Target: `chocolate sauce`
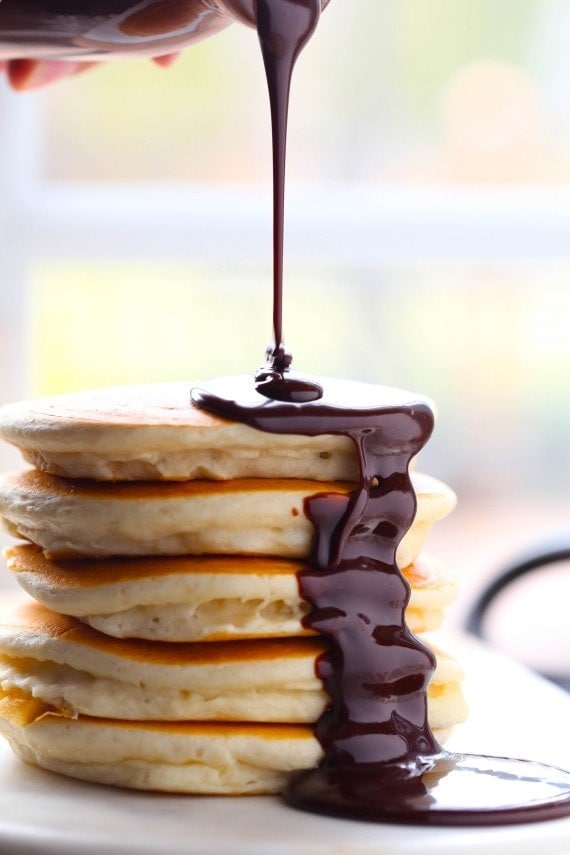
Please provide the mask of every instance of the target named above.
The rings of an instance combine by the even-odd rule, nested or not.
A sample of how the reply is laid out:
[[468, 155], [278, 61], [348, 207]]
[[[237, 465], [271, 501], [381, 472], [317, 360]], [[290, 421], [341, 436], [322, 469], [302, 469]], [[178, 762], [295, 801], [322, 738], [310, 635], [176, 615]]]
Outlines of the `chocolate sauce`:
[[257, 389], [266, 397], [281, 400], [307, 401], [320, 398], [322, 391], [320, 385], [290, 371], [291, 356], [282, 345], [284, 221], [286, 150], [289, 98], [293, 68], [300, 53], [316, 29], [321, 11], [321, 0], [257, 0], [257, 30], [268, 83], [272, 131], [273, 173], [273, 326], [274, 344], [268, 348], [266, 355], [267, 363], [256, 375]]
[[300, 404], [270, 400], [251, 405], [251, 379], [244, 377], [214, 381], [203, 389], [192, 390], [195, 403], [268, 432], [315, 435], [323, 433], [349, 435], [357, 447], [362, 479], [350, 496], [323, 492], [306, 499], [305, 511], [316, 529], [309, 569], [299, 573], [300, 593], [313, 607], [305, 625], [331, 638], [331, 650], [317, 661], [317, 672], [331, 698], [331, 707], [317, 724], [317, 735], [325, 751], [328, 768], [358, 764], [410, 763], [411, 759], [440, 757], [441, 751], [427, 724], [426, 689], [435, 665], [434, 655], [413, 637], [404, 623], [404, 612], [411, 590], [396, 566], [396, 549], [415, 516], [416, 502], [408, 471], [411, 460], [425, 444], [433, 429], [433, 414], [428, 404], [395, 392], [341, 381], [326, 381], [321, 399]]
[[274, 248], [273, 259], [273, 316], [275, 349], [279, 349], [282, 341], [283, 250], [284, 222], [284, 202], [287, 128], [289, 97], [292, 73], [297, 57], [312, 35], [318, 23], [321, 10], [320, 0], [287, 0], [276, 3], [272, 0], [257, 0], [257, 28], [268, 84], [272, 125], [273, 171], [273, 244]]
[[319, 0], [258, 0], [258, 28], [270, 93], [274, 154], [274, 345], [268, 349], [266, 365], [256, 373], [255, 383], [248, 377], [219, 379], [192, 390], [193, 403], [227, 418], [270, 433], [341, 434], [353, 439], [360, 464], [360, 479], [351, 496], [319, 491], [305, 501], [305, 512], [314, 525], [314, 541], [308, 569], [299, 572], [300, 595], [313, 607], [304, 622], [329, 640], [328, 651], [319, 657], [315, 669], [330, 697], [330, 705], [316, 724], [316, 735], [324, 749], [323, 763], [292, 778], [285, 793], [287, 802], [300, 809], [364, 820], [447, 825], [499, 824], [556, 818], [570, 814], [570, 773], [526, 761], [448, 754], [436, 741], [427, 720], [427, 687], [435, 666], [435, 656], [409, 632], [404, 616], [410, 590], [396, 563], [397, 546], [412, 523], [417, 505], [409, 474], [410, 461], [424, 445], [433, 429], [433, 415], [428, 403], [392, 390], [344, 382], [305, 378], [291, 370], [291, 356], [282, 345], [283, 240], [286, 125], [291, 74], [296, 57], [314, 29], [320, 10]]

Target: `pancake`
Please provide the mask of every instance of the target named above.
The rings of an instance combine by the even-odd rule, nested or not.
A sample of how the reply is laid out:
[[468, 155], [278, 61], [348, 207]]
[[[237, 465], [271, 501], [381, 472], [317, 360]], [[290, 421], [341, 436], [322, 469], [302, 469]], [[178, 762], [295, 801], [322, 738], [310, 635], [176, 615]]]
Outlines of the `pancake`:
[[[152, 722], [129, 722], [80, 716], [75, 719], [66, 718], [24, 692], [0, 690], [0, 732], [9, 742], [16, 753], [26, 761], [52, 771], [83, 780], [134, 789], [201, 795], [244, 795], [281, 793], [291, 773], [316, 766], [322, 757], [322, 750], [310, 727], [303, 725], [286, 725], [190, 722], [176, 723]], [[447, 733], [436, 730], [434, 734], [440, 743], [445, 742]]]
[[[323, 491], [349, 496], [353, 486], [347, 482], [320, 482], [290, 479], [243, 479], [223, 482], [215, 481], [110, 483], [64, 479], [34, 470], [3, 476], [0, 480], [0, 513], [13, 536], [28, 539], [54, 556], [85, 555], [95, 557], [136, 555], [229, 554], [269, 555], [288, 558], [307, 558], [313, 537], [313, 527], [303, 509], [305, 499]], [[455, 504], [455, 495], [445, 484], [428, 476], [413, 472], [412, 480], [417, 497], [417, 512], [413, 524], [398, 546], [397, 559], [400, 567], [408, 566], [418, 556], [432, 524], [451, 511]]]
[[[310, 607], [300, 598], [297, 574], [303, 567], [303, 562], [263, 557], [228, 556], [160, 557], [48, 560], [37, 546], [23, 545], [7, 550], [7, 565], [23, 589], [36, 600], [54, 611], [78, 617], [102, 632], [120, 638], [130, 637], [173, 642], [184, 642], [301, 635], [308, 633], [301, 624]], [[408, 626], [414, 633], [432, 631], [441, 625], [444, 608], [455, 598], [456, 586], [451, 574], [431, 556], [423, 555], [402, 572], [412, 588], [406, 614]]]
[[309, 436], [271, 434], [222, 419], [192, 405], [190, 399], [191, 382], [120, 387], [87, 391], [6, 405], [0, 409], [0, 436], [20, 449], [26, 459], [39, 469], [66, 477], [105, 480], [162, 480], [259, 478], [299, 478], [313, 480], [356, 480], [359, 474], [354, 442], [343, 436]]
[[315, 766], [323, 754], [310, 726], [296, 725], [185, 722], [181, 723], [136, 722], [80, 717], [73, 719], [65, 718], [24, 692], [0, 690], [0, 732], [9, 742], [16, 753], [25, 760], [49, 770], [84, 780], [128, 788], [178, 793], [221, 795], [281, 793], [289, 773]]
[[[73, 618], [58, 615], [33, 602], [9, 606], [0, 611], [0, 685], [7, 691], [18, 690], [29, 694], [71, 718], [81, 715], [129, 720], [200, 720], [311, 723], [316, 721], [329, 702], [315, 671], [316, 658], [327, 648], [321, 637], [181, 644], [113, 639], [96, 631]], [[452, 727], [465, 717], [460, 685], [463, 674], [456, 662], [439, 650], [435, 650], [437, 666], [428, 690], [428, 714], [431, 727], [441, 729]]]
[[[178, 793], [221, 795], [266, 794], [281, 792], [290, 773], [317, 765], [322, 756], [322, 750], [310, 727], [299, 725], [257, 725], [218, 723], [200, 723], [127, 722], [80, 716], [74, 720], [63, 718], [22, 691], [0, 691], [0, 731], [24, 760], [53, 771], [84, 780], [122, 787]], [[446, 738], [444, 733], [435, 732], [440, 743]]]
[[326, 648], [321, 638], [219, 642], [184, 644], [112, 639], [72, 618], [54, 613], [35, 603], [25, 603], [16, 608], [0, 611], [0, 683], [20, 687], [72, 716], [80, 713], [110, 718], [172, 720], [213, 720], [298, 722], [315, 720], [326, 703], [326, 697], [314, 668], [315, 658]]

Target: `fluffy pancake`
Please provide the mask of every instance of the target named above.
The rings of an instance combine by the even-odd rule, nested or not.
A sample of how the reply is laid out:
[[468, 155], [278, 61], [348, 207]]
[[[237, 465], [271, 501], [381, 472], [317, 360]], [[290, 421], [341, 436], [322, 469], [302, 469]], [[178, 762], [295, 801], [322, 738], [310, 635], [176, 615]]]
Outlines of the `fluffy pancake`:
[[341, 436], [308, 436], [271, 434], [222, 419], [192, 405], [190, 401], [191, 383], [177, 383], [120, 387], [81, 392], [7, 405], [0, 409], [0, 436], [20, 449], [27, 460], [40, 469], [66, 477], [111, 480], [142, 480], [229, 479], [249, 477], [296, 478], [315, 480], [357, 480], [358, 471], [355, 447], [349, 438]]
[[[280, 793], [290, 773], [317, 765], [322, 756], [322, 750], [310, 726], [302, 725], [286, 725], [186, 722], [180, 723], [148, 722], [128, 722], [79, 716], [76, 720], [63, 717], [46, 705], [20, 690], [0, 691], [0, 731], [24, 760], [58, 773], [88, 781], [128, 788], [203, 795], [239, 795]], [[441, 744], [445, 741], [446, 732], [435, 730], [435, 736]]]
[[[303, 566], [303, 562], [263, 557], [227, 556], [191, 556], [48, 560], [37, 546], [23, 545], [7, 550], [8, 566], [24, 590], [36, 600], [54, 611], [79, 617], [100, 631], [116, 637], [129, 637], [178, 642], [217, 640], [236, 638], [292, 636], [306, 633], [301, 622], [309, 607], [300, 597], [297, 574]], [[444, 607], [454, 598], [456, 587], [452, 576], [432, 557], [423, 555], [403, 571], [411, 587], [411, 597], [406, 613], [408, 626], [414, 633], [434, 630], [441, 624]]]
[[[208, 720], [313, 723], [327, 707], [328, 699], [315, 672], [315, 660], [325, 649], [324, 639], [317, 637], [310, 638], [175, 644], [110, 638], [72, 618], [56, 614], [35, 603], [26, 603], [4, 608], [0, 613], [0, 685], [9, 692], [15, 689], [29, 694], [72, 718], [79, 715], [136, 720]], [[446, 729], [464, 719], [464, 708], [460, 685], [462, 673], [457, 663], [436, 649], [437, 667], [428, 690], [428, 714], [432, 728]]]
[[326, 703], [326, 697], [314, 669], [315, 658], [325, 649], [321, 638], [219, 642], [184, 644], [112, 639], [73, 619], [50, 611], [34, 602], [0, 612], [0, 682], [5, 685], [17, 686], [72, 716], [79, 713], [111, 718], [173, 720], [213, 720], [298, 722], [315, 720]]
[[[265, 794], [282, 792], [289, 773], [316, 766], [322, 756], [322, 750], [310, 727], [303, 725], [283, 725], [187, 722], [179, 723], [149, 722], [129, 722], [80, 716], [75, 719], [66, 719], [25, 692], [0, 690], [0, 732], [7, 738], [15, 752], [25, 760], [50, 770], [84, 780], [122, 787], [180, 793], [222, 795]], [[444, 743], [446, 733], [435, 730], [435, 737]]]
[[[94, 557], [132, 555], [221, 554], [252, 554], [305, 559], [309, 554], [314, 528], [302, 509], [305, 498], [323, 492], [349, 495], [353, 486], [346, 482], [319, 482], [289, 479], [244, 479], [229, 481], [110, 483], [64, 479], [34, 470], [3, 476], [0, 480], [0, 512], [11, 534], [34, 542], [53, 556], [86, 555]], [[412, 480], [417, 496], [417, 512], [414, 522], [398, 547], [397, 559], [401, 568], [410, 565], [420, 552], [431, 525], [455, 506], [455, 495], [446, 485], [429, 476], [413, 473]]]
[[323, 753], [309, 726], [289, 725], [187, 722], [179, 723], [147, 722], [132, 722], [84, 717], [66, 719], [25, 692], [0, 690], [0, 731], [23, 759], [47, 769], [80, 779], [129, 788], [182, 793], [228, 795], [277, 793], [282, 790], [289, 772], [314, 767]]

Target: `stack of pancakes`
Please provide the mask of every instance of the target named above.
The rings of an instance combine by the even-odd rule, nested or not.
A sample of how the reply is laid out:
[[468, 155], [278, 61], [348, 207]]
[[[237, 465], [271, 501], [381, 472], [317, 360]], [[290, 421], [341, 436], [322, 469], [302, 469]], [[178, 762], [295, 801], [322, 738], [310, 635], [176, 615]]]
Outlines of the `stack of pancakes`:
[[[28, 543], [8, 549], [8, 566], [29, 597], [0, 611], [0, 729], [21, 756], [46, 768], [84, 779], [129, 787], [177, 792], [234, 794], [279, 792], [290, 772], [315, 766], [323, 754], [313, 729], [328, 700], [314, 667], [327, 642], [302, 625], [309, 606], [300, 598], [297, 575], [310, 553], [313, 529], [302, 508], [305, 498], [320, 492], [351, 492], [359, 472], [353, 441], [345, 437], [270, 434], [218, 418], [190, 404], [188, 383], [108, 389], [11, 405], [0, 410], [0, 435], [18, 447], [32, 467], [0, 480], [0, 515], [11, 534]], [[419, 508], [414, 523], [398, 547], [398, 562], [412, 589], [406, 622], [416, 635], [436, 629], [455, 590], [454, 580], [438, 562], [421, 552], [431, 525], [452, 510], [456, 497], [436, 479], [413, 474]], [[449, 657], [436, 649], [437, 668], [428, 693], [429, 722], [438, 739], [464, 717], [460, 667]]]

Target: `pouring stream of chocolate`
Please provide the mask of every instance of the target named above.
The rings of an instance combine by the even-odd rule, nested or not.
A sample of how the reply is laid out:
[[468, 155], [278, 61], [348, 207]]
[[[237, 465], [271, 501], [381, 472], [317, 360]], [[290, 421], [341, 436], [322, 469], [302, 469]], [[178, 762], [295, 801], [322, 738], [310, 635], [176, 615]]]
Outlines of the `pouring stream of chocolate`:
[[315, 400], [323, 394], [320, 385], [292, 374], [290, 369], [291, 357], [283, 347], [282, 338], [285, 182], [288, 111], [292, 73], [297, 57], [316, 29], [321, 10], [321, 0], [285, 0], [276, 4], [270, 0], [257, 0], [257, 29], [267, 78], [271, 113], [273, 164], [273, 323], [274, 345], [267, 350], [268, 365], [256, 374], [257, 390], [269, 398], [285, 400]]
[[306, 624], [329, 638], [330, 648], [317, 662], [317, 672], [330, 696], [330, 706], [317, 723], [316, 734], [325, 752], [319, 768], [307, 771], [291, 780], [284, 798], [296, 807], [328, 814], [369, 820], [432, 824], [494, 824], [555, 818], [570, 813], [570, 774], [528, 761], [449, 754], [438, 745], [427, 722], [427, 686], [435, 665], [435, 656], [408, 631], [404, 617], [410, 590], [396, 564], [396, 547], [414, 519], [416, 502], [408, 471], [410, 462], [430, 437], [434, 417], [428, 404], [387, 390], [386, 399], [378, 401], [379, 388], [333, 381], [318, 382], [294, 373], [282, 340], [283, 251], [286, 132], [291, 76], [295, 60], [315, 29], [320, 13], [320, 0], [257, 0], [257, 26], [269, 87], [272, 120], [274, 208], [273, 239], [274, 265], [273, 346], [267, 350], [267, 364], [255, 376], [255, 389], [250, 378], [225, 378], [191, 391], [195, 404], [266, 432], [347, 435], [356, 443], [362, 478], [350, 497], [320, 492], [306, 500], [305, 512], [315, 527], [314, 545], [308, 568], [299, 574], [300, 593], [313, 606]]

